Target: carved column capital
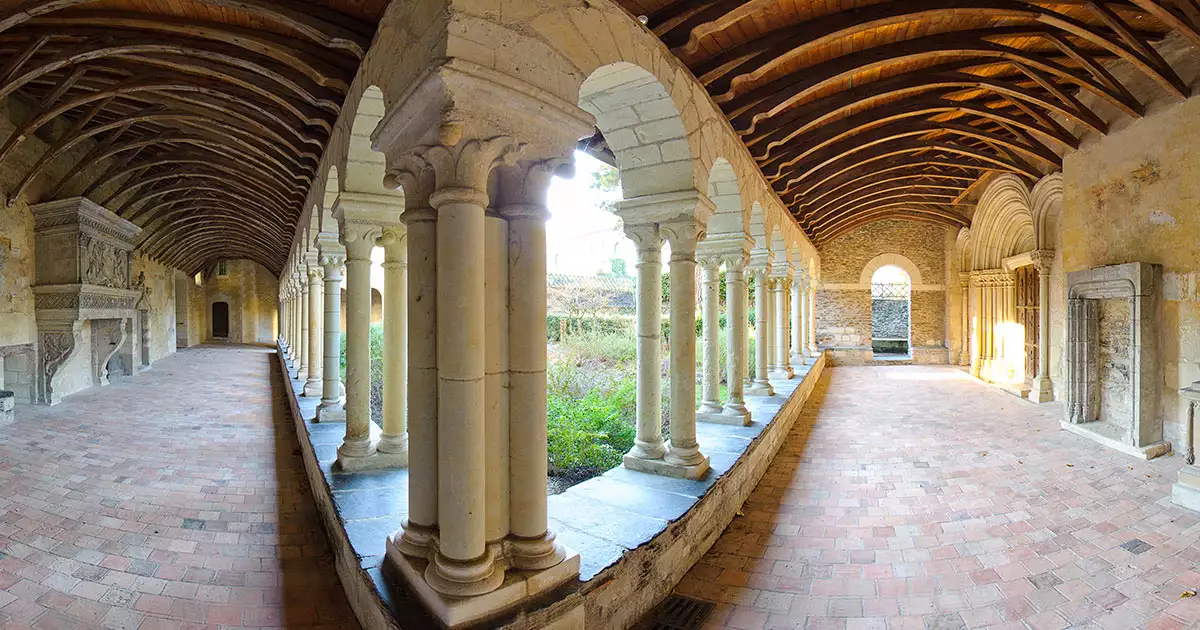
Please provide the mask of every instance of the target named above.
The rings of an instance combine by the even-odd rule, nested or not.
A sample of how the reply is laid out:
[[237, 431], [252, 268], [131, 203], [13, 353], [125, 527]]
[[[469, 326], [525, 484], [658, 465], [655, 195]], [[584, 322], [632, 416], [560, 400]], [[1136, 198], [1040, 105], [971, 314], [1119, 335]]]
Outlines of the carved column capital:
[[315, 265], [308, 267], [307, 273], [308, 279], [310, 284], [314, 283], [321, 282], [324, 276], [324, 269], [320, 266]]
[[657, 255], [661, 250], [663, 240], [656, 225], [652, 224], [646, 224], [634, 225], [626, 224], [623, 230], [626, 236], [633, 241], [637, 249], [639, 261], [650, 255]]
[[521, 161], [511, 166], [500, 166], [498, 170], [498, 198], [494, 204], [505, 218], [537, 218], [544, 219], [548, 217], [547, 202], [548, 189], [552, 179], [557, 174], [568, 176], [574, 173], [574, 163], [571, 159], [559, 157], [534, 161]]
[[707, 272], [711, 274], [712, 278], [715, 280], [719, 272], [719, 268], [723, 261], [723, 257], [715, 254], [708, 254], [697, 258], [697, 263]]
[[385, 249], [385, 260], [384, 267], [391, 263], [401, 263], [406, 261], [407, 247], [407, 229], [404, 225], [384, 226], [375, 244]]
[[429, 208], [429, 199], [435, 190], [436, 185], [434, 171], [427, 162], [416, 155], [410, 154], [398, 158], [387, 170], [384, 177], [384, 186], [393, 190], [399, 188], [404, 193], [406, 214], [410, 209]]
[[340, 242], [346, 249], [346, 261], [370, 261], [371, 251], [376, 245], [376, 241], [382, 235], [382, 230], [379, 226], [367, 224], [347, 222], [340, 226]]
[[685, 217], [659, 223], [659, 231], [666, 240], [670, 242], [672, 255], [671, 260], [694, 260], [697, 245], [703, 238], [705, 234], [705, 227], [703, 223], [693, 218]]
[[1032, 251], [1030, 255], [1034, 266], [1038, 273], [1043, 275], [1049, 273], [1054, 259], [1055, 254], [1054, 250], [1042, 249]]
[[748, 256], [742, 252], [726, 253], [721, 256], [721, 261], [725, 264], [727, 271], [743, 272], [748, 264]]
[[504, 164], [513, 165], [525, 145], [508, 136], [497, 136], [485, 139], [475, 139], [418, 147], [415, 152], [433, 171], [436, 190], [429, 198], [430, 205], [435, 208], [447, 203], [461, 202], [484, 206], [488, 205], [488, 181], [493, 169]]

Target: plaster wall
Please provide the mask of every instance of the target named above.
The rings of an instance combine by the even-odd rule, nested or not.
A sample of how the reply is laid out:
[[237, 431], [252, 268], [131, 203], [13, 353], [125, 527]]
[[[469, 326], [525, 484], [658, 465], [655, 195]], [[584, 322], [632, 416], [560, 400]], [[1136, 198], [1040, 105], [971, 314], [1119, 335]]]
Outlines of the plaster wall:
[[213, 336], [211, 312], [214, 302], [227, 302], [229, 306], [229, 341], [237, 343], [272, 343], [276, 336], [278, 285], [275, 276], [264, 267], [250, 260], [227, 261], [227, 274], [223, 276], [217, 275], [215, 268], [206, 275], [203, 285], [204, 297], [201, 316], [197, 320], [203, 322], [203, 341], [211, 340]]
[[0, 202], [0, 346], [31, 343], [35, 340], [36, 328], [32, 287], [34, 276], [33, 221], [27, 204], [22, 201], [9, 208]]
[[[1164, 418], [1164, 435], [1180, 451], [1187, 407], [1178, 394], [1178, 389], [1200, 379], [1200, 249], [1200, 213], [1195, 210], [1200, 192], [1200, 98], [1160, 108], [1108, 136], [1090, 142], [1064, 159], [1064, 196], [1061, 232], [1062, 268], [1067, 272], [1132, 261], [1163, 264], [1163, 321], [1159, 327], [1163, 365], [1160, 408]], [[1054, 345], [1061, 349], [1062, 289], [1052, 286]]]
[[[133, 278], [137, 278], [140, 272], [145, 274], [145, 285], [148, 291], [138, 306], [138, 310], [147, 310], [149, 315], [150, 331], [149, 345], [151, 363], [176, 351], [175, 318], [175, 290], [174, 281], [175, 269], [149, 259], [141, 255], [135, 255], [132, 262]], [[140, 357], [135, 356], [135, 361], [140, 361]]]
[[821, 279], [816, 298], [816, 333], [818, 346], [831, 350], [832, 360], [841, 364], [870, 360], [872, 303], [869, 282], [863, 282], [864, 269], [881, 255], [895, 254], [904, 257], [914, 265], [919, 278], [915, 278], [911, 299], [912, 344], [915, 358], [919, 354], [922, 362], [945, 362], [947, 330], [947, 246], [953, 253], [953, 235], [949, 228], [935, 224], [891, 219], [869, 224], [820, 244], [817, 249], [821, 262]]

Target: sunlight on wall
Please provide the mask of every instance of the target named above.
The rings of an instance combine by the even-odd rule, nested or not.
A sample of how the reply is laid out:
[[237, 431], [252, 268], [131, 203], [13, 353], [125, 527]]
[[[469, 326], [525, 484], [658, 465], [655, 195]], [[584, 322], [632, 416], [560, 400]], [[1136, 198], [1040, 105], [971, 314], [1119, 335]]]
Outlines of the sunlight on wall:
[[1025, 330], [1022, 324], [1015, 322], [1001, 322], [994, 326], [993, 331], [996, 341], [995, 345], [997, 352], [988, 366], [985, 366], [987, 380], [998, 383], [1020, 383], [1025, 381], [1025, 359], [1024, 350]]

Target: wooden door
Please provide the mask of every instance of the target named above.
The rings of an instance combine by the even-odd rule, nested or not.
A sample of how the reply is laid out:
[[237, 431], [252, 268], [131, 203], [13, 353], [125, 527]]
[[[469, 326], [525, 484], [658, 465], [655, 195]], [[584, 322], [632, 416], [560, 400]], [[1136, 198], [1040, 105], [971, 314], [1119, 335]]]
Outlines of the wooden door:
[[229, 305], [225, 302], [214, 302], [212, 306], [212, 323], [213, 337], [222, 338], [227, 338], [229, 335]]
[[1015, 286], [1017, 314], [1017, 322], [1024, 328], [1024, 348], [1025, 380], [1030, 381], [1036, 376], [1038, 363], [1039, 313], [1039, 275], [1034, 266], [1028, 265], [1017, 269], [1015, 273]]

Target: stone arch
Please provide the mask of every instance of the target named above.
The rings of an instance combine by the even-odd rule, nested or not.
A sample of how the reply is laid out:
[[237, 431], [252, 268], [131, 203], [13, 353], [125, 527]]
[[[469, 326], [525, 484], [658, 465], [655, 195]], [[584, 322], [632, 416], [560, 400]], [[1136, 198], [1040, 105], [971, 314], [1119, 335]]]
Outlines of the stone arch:
[[596, 68], [579, 87], [579, 106], [596, 117], [596, 124], [616, 158], [623, 195], [628, 198], [695, 188], [693, 169], [693, 156], [681, 115], [666, 88], [652, 73], [637, 65], [621, 61]]
[[743, 210], [743, 205], [737, 176], [728, 160], [718, 157], [709, 173], [707, 194], [715, 207], [715, 213], [709, 221], [707, 232], [709, 237], [727, 234], [732, 235], [744, 235], [749, 233], [748, 216]]
[[989, 182], [980, 199], [971, 225], [972, 247], [972, 270], [1000, 269], [1004, 258], [1035, 249], [1034, 226], [1029, 189], [1021, 178], [1013, 174], [1005, 173], [996, 177]]
[[1057, 172], [1045, 176], [1035, 184], [1030, 194], [1034, 227], [1035, 245], [1036, 249], [1056, 249], [1058, 245], [1058, 231], [1063, 199], [1063, 176], [1061, 172]]
[[768, 220], [764, 210], [757, 200], [752, 205], [752, 212], [749, 227], [750, 236], [754, 242], [754, 248], [764, 250], [769, 250], [773, 226]]
[[331, 165], [324, 182], [324, 187], [320, 210], [319, 230], [324, 233], [337, 234], [338, 230], [337, 223], [333, 216], [333, 208], [341, 189], [338, 168]]
[[875, 272], [880, 268], [886, 266], [895, 266], [905, 271], [908, 275], [912, 286], [924, 284], [920, 271], [912, 261], [903, 255], [890, 253], [877, 256], [866, 263], [861, 274], [859, 283], [863, 285], [870, 285]]
[[373, 147], [372, 136], [385, 115], [386, 107], [382, 90], [371, 84], [364, 91], [358, 102], [351, 127], [346, 156], [342, 171], [341, 191], [380, 194], [402, 197], [402, 191], [388, 188], [383, 184], [386, 170], [385, 156]]
[[958, 268], [960, 272], [968, 272], [971, 268], [972, 261], [971, 256], [971, 233], [969, 228], [964, 227], [960, 229], [956, 237], [955, 250], [958, 263]]

